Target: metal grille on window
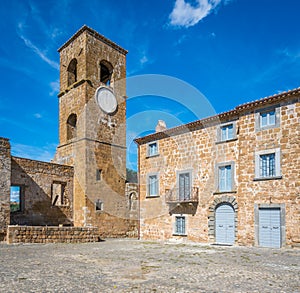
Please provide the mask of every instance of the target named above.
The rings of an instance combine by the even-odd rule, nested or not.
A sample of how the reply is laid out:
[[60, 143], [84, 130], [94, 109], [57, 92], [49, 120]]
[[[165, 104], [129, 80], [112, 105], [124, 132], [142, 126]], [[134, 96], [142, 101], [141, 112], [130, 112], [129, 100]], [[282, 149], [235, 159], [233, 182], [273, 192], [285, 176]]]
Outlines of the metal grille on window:
[[274, 153], [270, 154], [260, 155], [260, 176], [263, 177], [271, 177], [276, 175], [275, 172], [275, 154]]
[[181, 216], [176, 216], [176, 234], [185, 234], [185, 217]]

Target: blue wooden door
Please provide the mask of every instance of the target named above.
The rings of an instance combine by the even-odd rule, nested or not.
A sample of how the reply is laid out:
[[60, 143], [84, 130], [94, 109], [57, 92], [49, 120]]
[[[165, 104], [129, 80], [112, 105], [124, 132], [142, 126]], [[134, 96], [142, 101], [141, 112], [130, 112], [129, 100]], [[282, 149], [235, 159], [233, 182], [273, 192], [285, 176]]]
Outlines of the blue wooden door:
[[259, 245], [263, 247], [281, 248], [281, 233], [280, 212], [280, 208], [260, 208], [259, 211]]
[[223, 204], [219, 206], [218, 206], [216, 210], [215, 217], [216, 215], [215, 223], [216, 243], [221, 244], [234, 244], [235, 238], [235, 220], [234, 211], [231, 205], [227, 204]]

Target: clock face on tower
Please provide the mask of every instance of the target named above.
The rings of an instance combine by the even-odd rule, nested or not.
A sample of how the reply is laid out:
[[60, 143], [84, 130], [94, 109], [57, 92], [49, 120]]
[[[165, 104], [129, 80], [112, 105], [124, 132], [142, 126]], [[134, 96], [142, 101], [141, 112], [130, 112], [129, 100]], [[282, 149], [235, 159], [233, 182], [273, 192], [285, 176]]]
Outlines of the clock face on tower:
[[102, 86], [96, 90], [96, 100], [100, 109], [104, 111], [105, 113], [110, 114], [116, 111], [117, 107], [117, 101], [115, 96], [112, 90], [106, 87]]

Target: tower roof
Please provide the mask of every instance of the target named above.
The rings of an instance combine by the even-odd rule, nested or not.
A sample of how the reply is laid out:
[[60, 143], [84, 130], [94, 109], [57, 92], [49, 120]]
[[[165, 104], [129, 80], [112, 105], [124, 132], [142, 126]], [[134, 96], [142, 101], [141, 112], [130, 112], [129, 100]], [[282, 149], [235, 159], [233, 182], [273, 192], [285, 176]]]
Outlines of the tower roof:
[[115, 49], [121, 53], [125, 55], [129, 52], [105, 37], [86, 25], [84, 25], [66, 42], [58, 49], [58, 53], [59, 52], [65, 48], [74, 40], [80, 35], [84, 32], [86, 31], [91, 35], [99, 40]]

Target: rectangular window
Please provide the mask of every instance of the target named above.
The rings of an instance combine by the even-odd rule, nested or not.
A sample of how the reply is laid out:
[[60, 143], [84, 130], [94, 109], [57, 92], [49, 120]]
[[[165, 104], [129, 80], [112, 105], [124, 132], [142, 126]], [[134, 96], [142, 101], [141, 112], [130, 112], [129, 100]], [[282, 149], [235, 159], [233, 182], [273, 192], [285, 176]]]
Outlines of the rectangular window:
[[276, 119], [275, 110], [270, 110], [272, 111], [264, 112], [260, 113], [260, 126], [263, 127], [273, 126], [275, 125]]
[[190, 172], [185, 172], [187, 173], [179, 173], [178, 178], [179, 182], [178, 183], [178, 196], [180, 201], [182, 201], [190, 199], [191, 191], [191, 183]]
[[260, 177], [269, 177], [276, 176], [275, 167], [275, 153], [270, 154], [260, 155]]
[[158, 180], [158, 175], [156, 174], [152, 174], [148, 176], [148, 196], [158, 196], [158, 186], [159, 188], [158, 183], [159, 183]]
[[255, 127], [256, 131], [260, 131], [266, 129], [274, 128], [280, 126], [280, 108], [281, 107], [278, 106], [269, 108], [265, 109], [262, 109], [255, 112]]
[[103, 211], [103, 202], [99, 199], [97, 199], [95, 205], [96, 211]]
[[275, 148], [277, 149], [273, 149], [264, 151], [259, 151], [255, 153], [255, 175], [256, 179], [261, 179], [279, 177], [281, 176], [280, 159], [280, 148]]
[[225, 165], [227, 166], [223, 166], [219, 167], [219, 191], [231, 191], [232, 189], [232, 172], [231, 165]]
[[148, 146], [148, 156], [154, 156], [158, 154], [158, 146], [157, 142], [151, 142], [153, 143], [149, 143]]
[[184, 216], [176, 216], [175, 219], [175, 234], [182, 235], [186, 235], [186, 220]]
[[233, 121], [229, 122], [226, 122], [217, 127], [217, 139], [216, 143], [224, 142], [236, 139], [237, 137], [237, 133], [236, 129], [237, 125], [237, 121]]
[[96, 172], [96, 181], [101, 181], [102, 179], [102, 169], [97, 169]]
[[21, 186], [11, 186], [10, 191], [10, 211], [12, 212], [16, 212], [21, 211]]
[[224, 141], [229, 140], [234, 138], [234, 134], [233, 129], [234, 129], [233, 124], [229, 124], [229, 125], [222, 126], [221, 129], [221, 141]]
[[52, 205], [55, 206], [60, 206], [65, 204], [65, 200], [64, 195], [66, 183], [60, 182], [53, 182], [51, 188], [51, 195]]

